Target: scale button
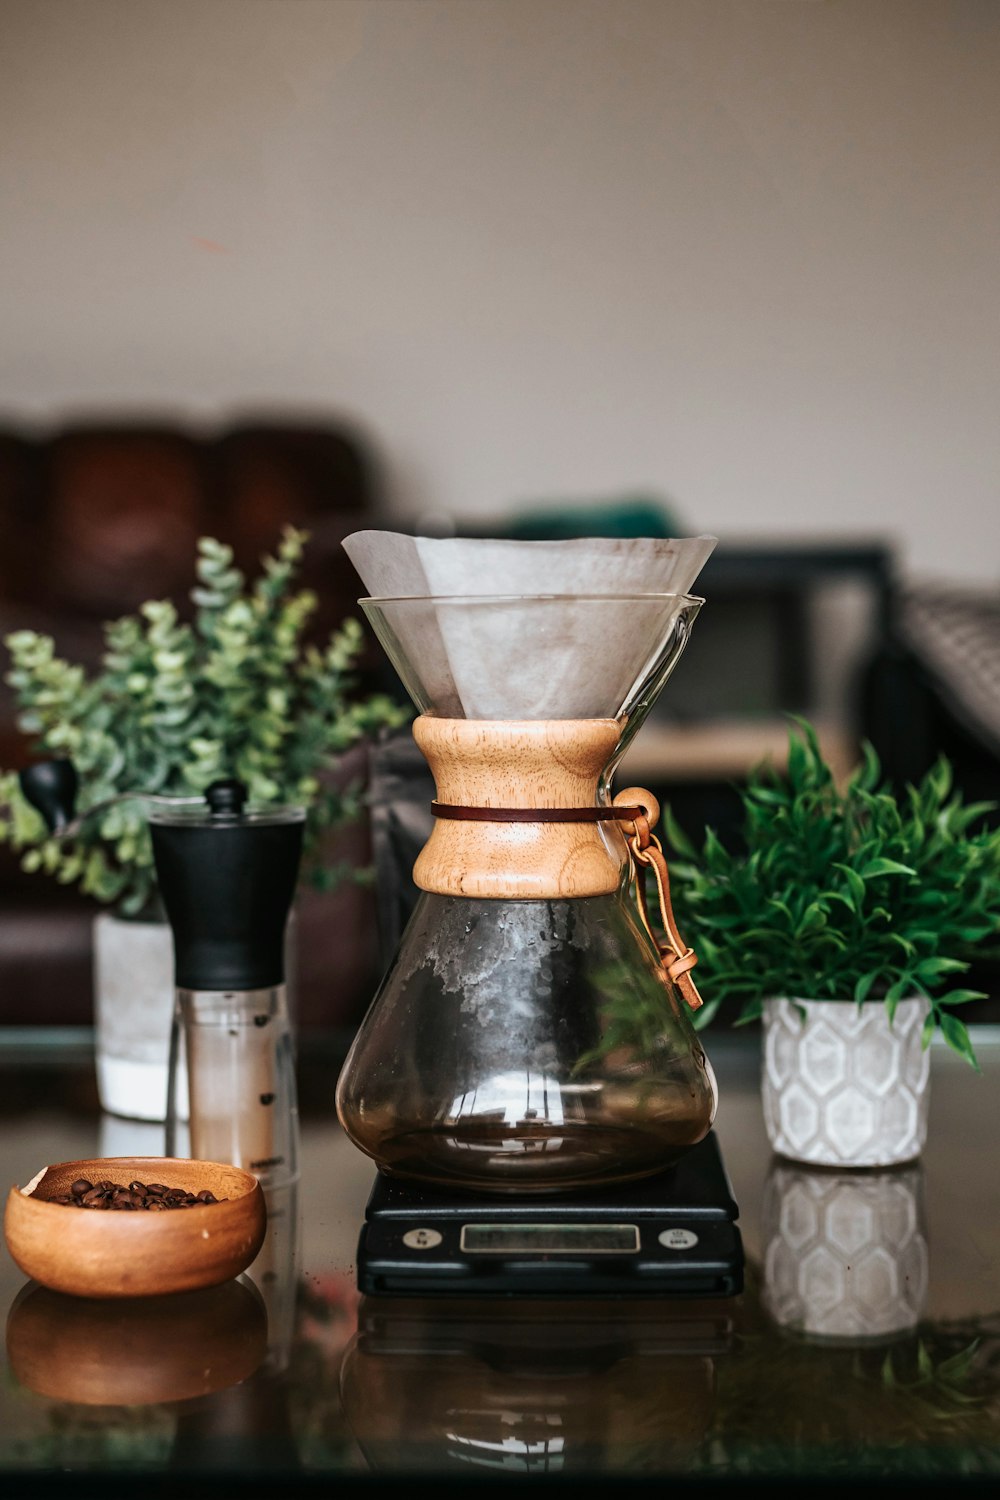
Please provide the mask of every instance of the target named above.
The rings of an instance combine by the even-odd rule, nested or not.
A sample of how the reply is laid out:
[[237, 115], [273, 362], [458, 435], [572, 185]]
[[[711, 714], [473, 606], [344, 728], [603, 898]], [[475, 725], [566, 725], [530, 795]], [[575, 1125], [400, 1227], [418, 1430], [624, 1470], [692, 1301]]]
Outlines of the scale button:
[[432, 1249], [442, 1244], [443, 1235], [435, 1229], [422, 1227], [409, 1230], [403, 1236], [403, 1242], [408, 1248], [420, 1250]]
[[690, 1249], [698, 1243], [698, 1235], [689, 1230], [678, 1228], [671, 1228], [663, 1231], [657, 1236], [660, 1244], [669, 1249]]

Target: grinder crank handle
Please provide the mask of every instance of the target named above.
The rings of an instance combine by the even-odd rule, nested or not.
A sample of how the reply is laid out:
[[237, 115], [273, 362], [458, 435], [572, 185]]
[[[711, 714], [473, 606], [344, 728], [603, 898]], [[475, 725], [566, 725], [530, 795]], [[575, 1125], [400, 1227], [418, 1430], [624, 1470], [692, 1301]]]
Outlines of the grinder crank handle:
[[204, 803], [203, 797], [182, 797], [131, 791], [116, 794], [74, 816], [79, 780], [75, 766], [69, 759], [54, 759], [36, 763], [22, 770], [18, 778], [21, 790], [27, 801], [40, 813], [53, 837], [62, 842], [75, 838], [86, 822], [122, 802], [140, 799], [148, 802], [171, 805], [195, 805]]

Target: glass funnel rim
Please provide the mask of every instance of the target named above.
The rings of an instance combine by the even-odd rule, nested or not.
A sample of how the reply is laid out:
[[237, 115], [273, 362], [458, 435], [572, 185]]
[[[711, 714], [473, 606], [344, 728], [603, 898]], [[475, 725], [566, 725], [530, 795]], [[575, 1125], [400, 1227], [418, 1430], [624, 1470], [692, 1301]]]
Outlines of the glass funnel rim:
[[704, 605], [705, 597], [674, 591], [658, 592], [620, 593], [518, 593], [485, 594], [363, 596], [357, 600], [359, 605], [381, 606], [390, 604], [479, 605], [542, 603], [615, 602], [619, 603], [664, 602], [677, 602], [688, 605]]

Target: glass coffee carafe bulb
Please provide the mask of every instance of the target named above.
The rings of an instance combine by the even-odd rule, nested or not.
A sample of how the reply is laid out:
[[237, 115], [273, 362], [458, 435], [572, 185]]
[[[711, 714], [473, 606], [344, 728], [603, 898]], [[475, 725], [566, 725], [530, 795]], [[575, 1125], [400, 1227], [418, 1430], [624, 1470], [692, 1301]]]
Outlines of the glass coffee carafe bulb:
[[629, 896], [639, 870], [629, 842], [642, 824], [646, 843], [634, 845], [643, 861], [658, 810], [647, 793], [641, 806], [615, 806], [609, 789], [614, 766], [682, 652], [702, 600], [678, 595], [364, 600], [362, 605], [420, 711], [412, 731], [435, 776], [434, 828], [413, 869], [421, 896], [339, 1076], [336, 1107], [347, 1135], [388, 1174], [483, 1193], [549, 1193], [613, 1185], [662, 1171], [706, 1135], [716, 1115], [716, 1081], [691, 1019], [690, 955], [674, 941], [666, 963], [640, 903]]

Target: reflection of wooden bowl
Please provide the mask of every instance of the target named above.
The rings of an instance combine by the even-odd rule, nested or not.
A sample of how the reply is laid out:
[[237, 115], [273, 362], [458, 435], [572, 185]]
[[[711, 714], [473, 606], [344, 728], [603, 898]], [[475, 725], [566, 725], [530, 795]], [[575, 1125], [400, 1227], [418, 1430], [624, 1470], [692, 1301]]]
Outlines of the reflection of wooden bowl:
[[[264, 1240], [267, 1206], [257, 1177], [228, 1164], [158, 1157], [121, 1157], [72, 1161], [47, 1167], [24, 1188], [11, 1188], [4, 1215], [4, 1233], [13, 1259], [26, 1275], [54, 1291], [95, 1298], [151, 1297], [214, 1286], [236, 1277], [254, 1260]], [[180, 1187], [195, 1193], [208, 1188], [220, 1202], [164, 1212], [89, 1210], [47, 1201], [65, 1192], [77, 1178], [127, 1185], [134, 1180]]]
[[29, 1282], [15, 1298], [7, 1318], [6, 1338], [9, 1366], [20, 1384], [47, 1398], [87, 1405], [141, 1405], [182, 1401], [212, 1393], [246, 1380], [261, 1365], [267, 1350], [267, 1316], [257, 1289], [232, 1279], [221, 1286], [163, 1297], [107, 1301], [66, 1296]]

